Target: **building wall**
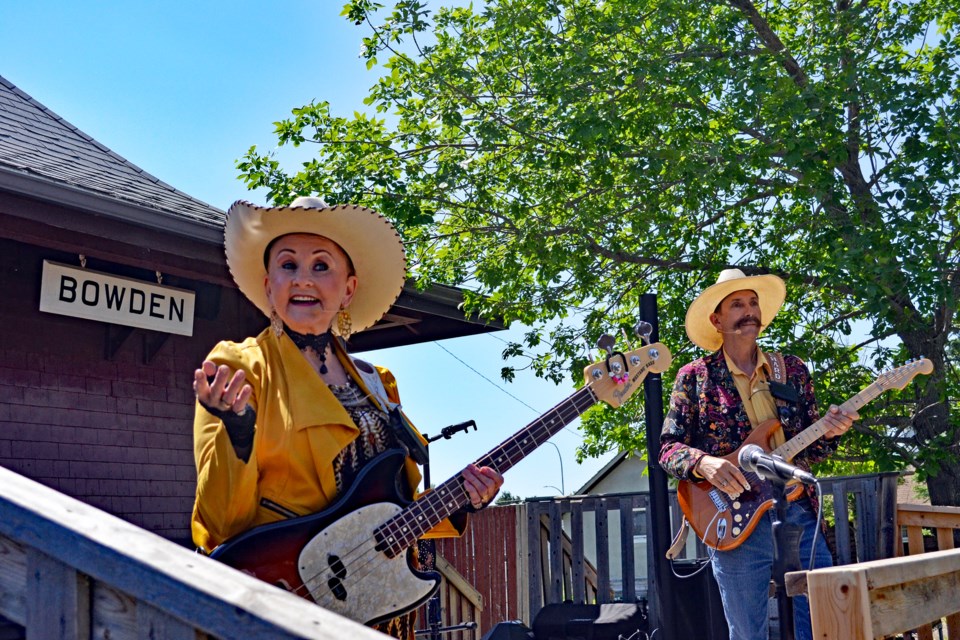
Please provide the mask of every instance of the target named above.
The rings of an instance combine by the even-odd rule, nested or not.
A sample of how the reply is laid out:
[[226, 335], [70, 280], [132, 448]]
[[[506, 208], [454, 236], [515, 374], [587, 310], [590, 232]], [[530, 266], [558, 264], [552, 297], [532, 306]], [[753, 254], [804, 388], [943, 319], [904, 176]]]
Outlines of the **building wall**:
[[[170, 335], [149, 362], [144, 361], [148, 343], [164, 335], [137, 329], [130, 333], [111, 357], [107, 357], [108, 338], [116, 333], [116, 327], [102, 323], [38, 312], [41, 270], [43, 258], [78, 265], [78, 257], [0, 239], [0, 406], [0, 464], [10, 469], [170, 539], [189, 545], [189, 523], [195, 487], [195, 473], [192, 450], [192, 373], [218, 339], [244, 337], [240, 326], [251, 319], [252, 307], [234, 290], [224, 290], [197, 282], [165, 278], [164, 284], [197, 290], [197, 308], [193, 338]], [[148, 280], [155, 274], [135, 273], [119, 265], [92, 262], [87, 267]]]

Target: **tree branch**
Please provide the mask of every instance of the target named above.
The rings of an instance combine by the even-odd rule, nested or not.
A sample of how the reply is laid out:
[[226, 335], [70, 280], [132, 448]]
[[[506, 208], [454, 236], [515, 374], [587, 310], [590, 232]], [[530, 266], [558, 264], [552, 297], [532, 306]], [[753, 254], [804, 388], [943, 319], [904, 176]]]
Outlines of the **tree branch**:
[[761, 40], [768, 49], [781, 56], [782, 65], [798, 86], [805, 87], [808, 83], [808, 77], [798, 62], [787, 50], [783, 43], [772, 29], [769, 24], [760, 14], [751, 0], [729, 0], [729, 4], [742, 12], [750, 23]]

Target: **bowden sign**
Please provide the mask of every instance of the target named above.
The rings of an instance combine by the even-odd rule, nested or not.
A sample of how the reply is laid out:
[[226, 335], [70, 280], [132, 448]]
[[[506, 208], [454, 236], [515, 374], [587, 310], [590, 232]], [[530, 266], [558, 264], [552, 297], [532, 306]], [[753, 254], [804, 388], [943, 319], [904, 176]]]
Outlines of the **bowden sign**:
[[44, 260], [39, 311], [176, 334], [192, 336], [193, 328], [195, 294], [191, 291], [156, 285], [140, 281], [73, 267]]

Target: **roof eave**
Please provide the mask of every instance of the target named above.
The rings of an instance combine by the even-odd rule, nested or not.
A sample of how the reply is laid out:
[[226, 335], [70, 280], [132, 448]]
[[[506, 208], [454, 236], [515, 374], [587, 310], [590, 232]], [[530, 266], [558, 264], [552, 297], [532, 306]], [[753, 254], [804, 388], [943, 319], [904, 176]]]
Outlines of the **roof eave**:
[[43, 177], [13, 170], [0, 165], [0, 190], [100, 215], [113, 219], [152, 229], [214, 244], [221, 244], [223, 240], [223, 226], [202, 221], [191, 220], [157, 209], [153, 209], [54, 181]]

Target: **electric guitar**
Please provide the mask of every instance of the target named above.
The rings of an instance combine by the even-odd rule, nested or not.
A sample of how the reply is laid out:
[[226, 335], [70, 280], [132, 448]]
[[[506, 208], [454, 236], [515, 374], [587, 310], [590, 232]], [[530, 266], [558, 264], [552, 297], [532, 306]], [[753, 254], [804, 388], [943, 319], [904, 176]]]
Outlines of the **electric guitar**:
[[[251, 575], [313, 601], [327, 609], [361, 623], [376, 624], [421, 606], [439, 588], [440, 574], [413, 568], [411, 546], [426, 532], [470, 502], [460, 474], [411, 502], [398, 490], [398, 476], [404, 466], [405, 452], [397, 448], [381, 454], [366, 466], [342, 497], [319, 513], [256, 527], [227, 541], [213, 550], [211, 557]], [[589, 365], [584, 371], [586, 385], [475, 462], [479, 466], [490, 466], [502, 474], [600, 400], [617, 408], [637, 390], [648, 373], [665, 371], [671, 363], [671, 352], [658, 342], [623, 354], [612, 350], [606, 360]]]
[[[724, 551], [736, 548], [746, 540], [757, 526], [759, 517], [774, 505], [775, 491], [771, 483], [758, 475], [741, 469], [751, 488], [734, 499], [707, 481], [680, 481], [677, 493], [678, 501], [687, 521], [704, 543], [713, 548]], [[721, 457], [739, 466], [738, 458], [740, 450], [751, 444], [760, 446], [764, 451], [789, 461], [829, 430], [822, 418], [772, 451], [770, 441], [773, 434], [781, 426], [778, 418], [762, 422], [733, 453]], [[890, 388], [903, 389], [917, 374], [930, 374], [934, 367], [929, 359], [923, 358], [880, 375], [874, 382], [840, 406], [842, 410], [855, 411]], [[788, 486], [787, 499], [793, 502], [803, 494], [802, 485]]]

